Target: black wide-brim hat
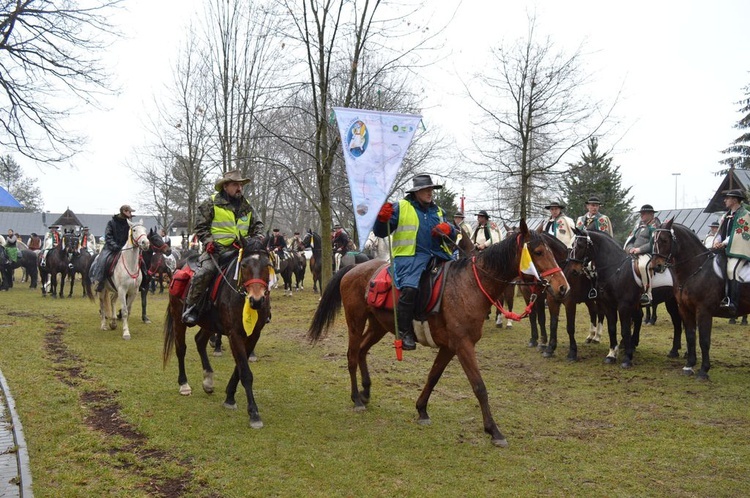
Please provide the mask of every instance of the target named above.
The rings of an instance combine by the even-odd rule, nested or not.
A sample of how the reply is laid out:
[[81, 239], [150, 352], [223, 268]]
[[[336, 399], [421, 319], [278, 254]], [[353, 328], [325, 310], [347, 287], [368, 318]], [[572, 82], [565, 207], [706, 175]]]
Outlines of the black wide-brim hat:
[[485, 210], [480, 210], [477, 214], [477, 216], [482, 216], [488, 219], [491, 218]]
[[742, 201], [746, 200], [746, 196], [745, 195], [741, 190], [737, 189], [731, 189], [722, 192], [725, 198], [726, 197], [733, 197], [737, 198]]
[[652, 205], [648, 204], [644, 204], [639, 211], [639, 213], [650, 212], [650, 213], [654, 213], [655, 211]]
[[595, 204], [600, 205], [602, 204], [599, 198], [595, 196], [590, 196], [588, 200], [587, 199], [586, 204]]
[[454, 217], [465, 218], [464, 213], [460, 211], [459, 211], [454, 214]]
[[560, 208], [561, 210], [566, 208], [566, 206], [556, 201], [552, 201], [554, 202], [551, 202], [546, 206], [543, 208], [548, 210], [555, 207]]
[[434, 184], [430, 176], [431, 175], [423, 174], [417, 175], [413, 178], [413, 187], [405, 192], [410, 193], [417, 192], [417, 191], [428, 188], [438, 189], [442, 189], [444, 187], [442, 185]]

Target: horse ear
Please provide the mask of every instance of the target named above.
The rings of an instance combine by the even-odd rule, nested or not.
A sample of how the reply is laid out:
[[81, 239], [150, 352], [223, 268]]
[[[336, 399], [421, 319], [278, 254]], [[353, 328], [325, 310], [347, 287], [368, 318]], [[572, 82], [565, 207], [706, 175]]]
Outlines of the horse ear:
[[525, 239], [529, 235], [529, 231], [528, 227], [524, 218], [521, 218], [519, 225], [519, 231]]

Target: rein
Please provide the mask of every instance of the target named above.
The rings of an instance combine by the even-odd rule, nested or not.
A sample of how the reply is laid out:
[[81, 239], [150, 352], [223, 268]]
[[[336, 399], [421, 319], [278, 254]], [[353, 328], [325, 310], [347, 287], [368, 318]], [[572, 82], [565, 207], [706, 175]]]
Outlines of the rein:
[[[501, 300], [492, 298], [482, 284], [478, 272], [477, 273], [476, 257], [471, 258], [473, 273], [476, 281], [479, 288], [487, 299], [502, 313], [504, 317], [508, 318], [515, 321], [519, 321], [530, 314], [537, 298], [537, 293], [532, 293], [529, 300], [529, 303], [526, 307], [523, 313], [519, 315], [514, 312], [510, 312], [504, 309], [502, 305]], [[505, 281], [507, 283], [511, 283], [506, 281]]]

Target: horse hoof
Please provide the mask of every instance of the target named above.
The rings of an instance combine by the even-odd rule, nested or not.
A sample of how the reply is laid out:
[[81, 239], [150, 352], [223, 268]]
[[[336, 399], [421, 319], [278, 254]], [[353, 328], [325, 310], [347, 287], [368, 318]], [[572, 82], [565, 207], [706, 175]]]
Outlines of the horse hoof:
[[513, 328], [512, 323], [509, 322], [506, 326], [506, 329], [510, 329]]
[[694, 370], [690, 367], [683, 367], [682, 370], [683, 375], [690, 376], [694, 375]]
[[508, 447], [508, 443], [506, 439], [492, 439], [492, 444], [497, 447], [501, 447], [503, 448]]
[[362, 412], [366, 411], [366, 407], [364, 404], [360, 405], [358, 404], [354, 406], [354, 412]]
[[259, 429], [263, 428], [264, 423], [260, 420], [256, 421], [250, 421], [250, 427], [254, 429]]
[[192, 394], [192, 388], [188, 385], [190, 384], [184, 384], [179, 386], [179, 394], [183, 396], [188, 396]]
[[605, 357], [604, 362], [606, 364], [612, 364], [616, 361], [615, 358], [611, 357], [607, 356], [609, 357]]
[[624, 361], [626, 362], [621, 363], [621, 368], [626, 369], [628, 369], [632, 367], [632, 362], [628, 361]]
[[551, 358], [555, 355], [551, 352], [549, 352], [545, 350], [546, 351], [542, 351], [542, 357], [545, 358]]
[[145, 318], [142, 318], [143, 323], [147, 324], [151, 324], [153, 322], [147, 317], [143, 317]]
[[219, 357], [223, 356], [223, 352], [220, 350], [216, 350], [213, 352], [213, 356], [215, 357]]
[[125, 340], [130, 340], [131, 338], [130, 334], [123, 334], [122, 338]]
[[679, 354], [678, 351], [671, 350], [667, 355], [668, 358], [679, 358]]
[[709, 379], [709, 375], [706, 373], [700, 370], [696, 376], [696, 379], [702, 381], [708, 381]]
[[223, 405], [223, 407], [231, 410], [237, 410], [238, 408], [236, 402], [235, 404], [231, 404], [224, 402]]
[[203, 384], [203, 389], [206, 394], [213, 394], [214, 392], [214, 386], [210, 385]]
[[535, 341], [530, 341], [527, 345], [527, 347], [532, 348], [533, 348], [537, 347], [538, 343]]
[[255, 353], [250, 353], [248, 357], [248, 361], [253, 363], [258, 361], [258, 359]]
[[428, 416], [428, 418], [421, 418], [417, 420], [417, 423], [424, 426], [431, 425], [431, 420]]
[[588, 344], [592, 343], [593, 342], [592, 338], [586, 338], [585, 343]]
[[598, 339], [591, 339], [591, 341], [589, 342], [596, 344], [600, 344], [600, 340]]

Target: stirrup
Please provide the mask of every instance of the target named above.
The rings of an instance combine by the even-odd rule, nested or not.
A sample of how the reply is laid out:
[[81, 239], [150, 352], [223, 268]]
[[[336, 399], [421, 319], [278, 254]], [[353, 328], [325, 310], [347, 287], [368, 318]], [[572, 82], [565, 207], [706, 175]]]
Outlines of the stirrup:
[[728, 308], [731, 306], [731, 302], [729, 298], [730, 297], [724, 297], [724, 299], [720, 302], [719, 307], [722, 308]]
[[651, 300], [647, 293], [643, 293], [640, 299], [640, 304], [643, 305], [650, 305], [652, 301]]

